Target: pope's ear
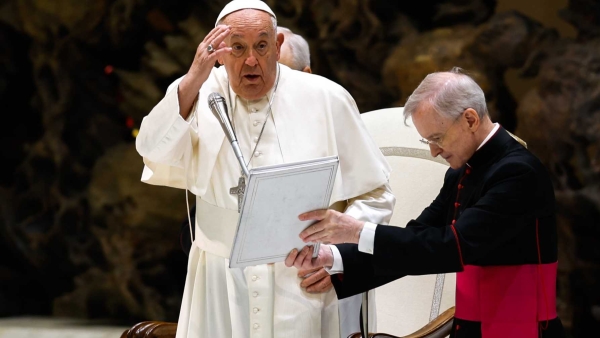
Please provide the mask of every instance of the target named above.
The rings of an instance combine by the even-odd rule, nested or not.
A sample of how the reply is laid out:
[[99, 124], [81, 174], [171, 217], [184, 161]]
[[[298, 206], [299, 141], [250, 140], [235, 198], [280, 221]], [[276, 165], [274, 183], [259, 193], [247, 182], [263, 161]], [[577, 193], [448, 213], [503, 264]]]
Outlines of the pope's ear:
[[284, 43], [285, 38], [283, 33], [278, 33], [277, 36], [277, 40], [276, 38], [277, 44], [277, 52], [278, 56], [277, 60], [279, 60], [280, 57], [282, 44]]

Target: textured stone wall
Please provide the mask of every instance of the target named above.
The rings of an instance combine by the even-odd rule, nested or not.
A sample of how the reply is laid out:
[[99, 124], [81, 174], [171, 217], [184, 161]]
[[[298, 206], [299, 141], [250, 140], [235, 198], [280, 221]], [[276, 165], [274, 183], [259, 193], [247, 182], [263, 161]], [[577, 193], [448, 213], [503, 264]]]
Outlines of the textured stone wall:
[[[173, 321], [177, 319], [187, 260], [179, 244], [180, 227], [185, 215], [185, 197], [182, 191], [138, 183], [143, 165], [134, 148], [135, 131], [142, 119], [162, 96], [168, 84], [187, 71], [197, 45], [214, 24], [217, 13], [227, 1], [142, 0], [7, 0], [0, 3], [0, 96], [3, 110], [0, 191], [0, 315], [43, 314], [115, 319], [127, 323], [149, 319]], [[459, 66], [467, 70], [484, 89], [492, 117], [526, 141], [531, 149], [549, 168], [555, 183], [560, 224], [559, 313], [575, 336], [600, 322], [600, 74], [600, 4], [593, 0], [571, 0], [559, 15], [574, 27], [578, 35], [572, 39], [516, 11], [496, 13], [494, 0], [424, 0], [417, 2], [374, 0], [266, 0], [279, 16], [279, 23], [303, 35], [310, 43], [313, 72], [339, 82], [354, 96], [361, 111], [401, 105], [427, 73]], [[504, 78], [509, 71], [534, 84], [519, 100], [513, 96]]]

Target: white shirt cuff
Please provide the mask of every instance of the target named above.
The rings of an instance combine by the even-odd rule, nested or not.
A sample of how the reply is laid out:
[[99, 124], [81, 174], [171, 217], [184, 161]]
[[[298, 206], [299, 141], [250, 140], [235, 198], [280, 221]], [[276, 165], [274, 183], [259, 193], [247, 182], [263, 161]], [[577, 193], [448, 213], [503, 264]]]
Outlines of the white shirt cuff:
[[377, 224], [369, 222], [365, 222], [365, 224], [360, 234], [358, 246], [358, 251], [369, 254], [373, 254], [374, 248], [375, 231], [376, 231]]
[[331, 275], [336, 274], [343, 273], [344, 268], [343, 267], [343, 263], [341, 255], [338, 248], [334, 245], [330, 245], [329, 247], [332, 252], [333, 256], [333, 264], [331, 268], [329, 268], [325, 267], [325, 270]]

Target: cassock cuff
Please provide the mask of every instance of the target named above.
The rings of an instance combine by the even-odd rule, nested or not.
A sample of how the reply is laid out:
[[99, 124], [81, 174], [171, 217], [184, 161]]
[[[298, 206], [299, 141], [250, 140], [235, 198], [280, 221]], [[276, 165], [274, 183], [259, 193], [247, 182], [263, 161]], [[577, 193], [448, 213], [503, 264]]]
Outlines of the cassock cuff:
[[334, 245], [330, 245], [329, 247], [332, 252], [333, 256], [333, 264], [331, 268], [329, 268], [325, 267], [325, 269], [330, 275], [342, 273], [344, 269], [343, 264], [342, 258], [338, 248]]
[[358, 246], [358, 251], [372, 255], [374, 251], [374, 247], [375, 233], [377, 226], [376, 224], [369, 222], [365, 222], [364, 226], [360, 234]]

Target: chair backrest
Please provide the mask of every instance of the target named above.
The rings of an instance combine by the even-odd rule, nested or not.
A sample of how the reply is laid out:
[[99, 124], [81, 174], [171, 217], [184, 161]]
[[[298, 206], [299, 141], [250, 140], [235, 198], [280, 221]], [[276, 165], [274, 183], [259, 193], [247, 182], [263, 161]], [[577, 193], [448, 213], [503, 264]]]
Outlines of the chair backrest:
[[[377, 110], [361, 114], [366, 127], [392, 167], [390, 185], [396, 197], [396, 203], [390, 224], [403, 227], [412, 219], [416, 218], [424, 208], [430, 204], [440, 191], [448, 165], [442, 158], [432, 158], [428, 146], [420, 142], [420, 136], [409, 119], [405, 125], [402, 107]], [[455, 273], [448, 274], [421, 276], [408, 276], [376, 289], [376, 303], [377, 331], [398, 335], [407, 335], [419, 329], [432, 320], [442, 311], [454, 306], [455, 284]]]

